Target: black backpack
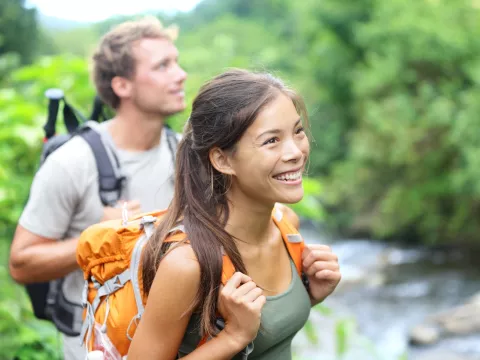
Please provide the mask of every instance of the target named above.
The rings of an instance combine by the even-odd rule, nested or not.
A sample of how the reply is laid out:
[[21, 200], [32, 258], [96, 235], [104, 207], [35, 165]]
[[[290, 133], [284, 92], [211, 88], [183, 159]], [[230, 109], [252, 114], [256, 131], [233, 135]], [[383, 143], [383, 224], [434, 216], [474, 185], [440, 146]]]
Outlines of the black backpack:
[[[102, 101], [95, 95], [89, 121], [66, 101], [63, 91], [59, 89], [48, 89], [45, 94], [48, 99], [48, 114], [46, 123], [43, 128], [45, 133], [44, 143], [40, 160], [40, 166], [44, 163], [47, 157], [75, 136], [81, 136], [90, 146], [95, 157], [99, 176], [99, 195], [102, 202], [105, 206], [114, 206], [120, 198], [125, 179], [121, 174], [119, 161], [114, 153], [110, 150], [111, 158], [108, 154], [100, 135], [94, 128], [92, 122], [100, 122], [107, 119]], [[76, 336], [80, 335], [80, 329], [75, 328], [75, 312], [78, 305], [69, 302], [65, 297], [62, 291], [63, 278], [47, 282], [27, 284], [26, 289], [31, 302], [34, 314], [39, 319], [52, 321], [59, 331], [69, 336]], [[175, 132], [165, 125], [167, 140], [174, 164], [175, 156], [178, 141]], [[56, 134], [56, 125], [60, 104], [64, 104], [62, 111], [65, 126], [67, 130], [66, 134]]]

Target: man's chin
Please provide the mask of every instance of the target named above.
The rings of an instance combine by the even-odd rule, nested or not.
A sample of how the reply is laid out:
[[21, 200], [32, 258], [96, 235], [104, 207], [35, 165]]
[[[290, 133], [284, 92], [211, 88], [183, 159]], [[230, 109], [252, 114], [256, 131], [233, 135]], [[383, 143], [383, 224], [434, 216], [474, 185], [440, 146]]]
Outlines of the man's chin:
[[162, 115], [166, 117], [168, 116], [172, 116], [179, 113], [183, 112], [186, 108], [186, 104], [184, 103], [182, 104], [177, 106], [173, 106], [170, 108], [166, 109], [162, 109]]

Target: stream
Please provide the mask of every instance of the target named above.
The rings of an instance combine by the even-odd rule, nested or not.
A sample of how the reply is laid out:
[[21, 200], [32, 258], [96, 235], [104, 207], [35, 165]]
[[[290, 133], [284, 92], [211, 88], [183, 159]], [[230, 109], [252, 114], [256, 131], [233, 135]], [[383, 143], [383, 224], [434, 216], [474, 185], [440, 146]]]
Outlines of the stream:
[[[420, 247], [409, 247], [369, 240], [344, 240], [329, 241], [311, 226], [302, 226], [302, 233], [307, 243], [322, 243], [330, 245], [339, 258], [342, 275], [342, 280], [335, 293], [325, 300], [324, 306], [332, 310], [332, 314], [326, 315], [314, 310], [309, 318], [319, 342], [315, 345], [307, 339], [306, 330], [299, 333], [294, 340], [295, 355], [302, 360], [314, 359], [329, 360], [398, 360], [402, 359], [423, 360], [480, 360], [480, 334], [452, 337], [448, 337], [428, 346], [409, 346], [409, 333], [412, 327], [422, 323], [427, 316], [461, 305], [471, 297], [480, 292], [480, 268], [478, 259], [480, 254], [449, 250], [433, 250]], [[342, 358], [336, 355], [336, 323], [346, 319], [350, 321], [347, 351]]]

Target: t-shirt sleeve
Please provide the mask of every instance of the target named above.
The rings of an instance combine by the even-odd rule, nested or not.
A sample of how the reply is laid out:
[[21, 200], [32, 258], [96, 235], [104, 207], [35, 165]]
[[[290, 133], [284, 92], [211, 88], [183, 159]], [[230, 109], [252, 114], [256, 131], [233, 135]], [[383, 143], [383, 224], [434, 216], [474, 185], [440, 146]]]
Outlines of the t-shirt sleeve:
[[19, 220], [19, 224], [34, 234], [48, 238], [57, 239], [62, 239], [67, 232], [79, 198], [79, 193], [71, 176], [61, 164], [52, 158], [48, 158], [36, 173], [31, 187], [28, 201]]

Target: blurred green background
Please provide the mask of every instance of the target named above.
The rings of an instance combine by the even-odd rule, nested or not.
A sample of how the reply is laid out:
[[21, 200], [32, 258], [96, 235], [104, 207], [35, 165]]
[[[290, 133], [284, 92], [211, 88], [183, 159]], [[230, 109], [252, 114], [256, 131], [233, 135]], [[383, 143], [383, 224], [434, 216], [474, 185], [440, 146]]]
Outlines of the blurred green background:
[[[475, 0], [203, 0], [189, 12], [150, 12], [167, 25], [174, 23], [180, 27], [179, 39], [180, 63], [188, 73], [186, 88], [189, 109], [168, 120], [180, 132], [199, 87], [206, 80], [230, 66], [271, 71], [298, 90], [306, 100], [310, 114], [312, 145], [305, 199], [295, 207], [304, 220], [308, 239], [332, 244], [346, 270], [339, 291], [315, 311], [306, 329], [295, 339], [297, 359], [480, 359], [480, 300], [470, 300], [480, 289], [480, 133], [480, 2]], [[89, 56], [101, 35], [117, 23], [140, 15], [114, 16], [98, 22], [81, 22], [49, 17], [20, 0], [1, 0], [0, 5], [0, 359], [58, 359], [61, 353], [61, 340], [50, 324], [34, 320], [24, 289], [10, 280], [7, 266], [9, 245], [39, 160], [47, 105], [43, 92], [52, 86], [64, 89], [67, 99], [85, 114], [89, 114], [95, 90], [89, 79]], [[460, 320], [454, 317], [455, 306], [464, 311]], [[411, 342], [430, 344], [414, 347]]]

